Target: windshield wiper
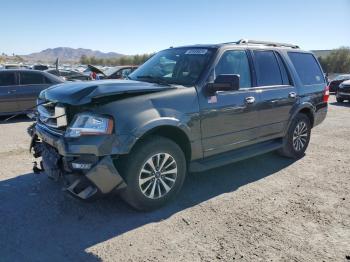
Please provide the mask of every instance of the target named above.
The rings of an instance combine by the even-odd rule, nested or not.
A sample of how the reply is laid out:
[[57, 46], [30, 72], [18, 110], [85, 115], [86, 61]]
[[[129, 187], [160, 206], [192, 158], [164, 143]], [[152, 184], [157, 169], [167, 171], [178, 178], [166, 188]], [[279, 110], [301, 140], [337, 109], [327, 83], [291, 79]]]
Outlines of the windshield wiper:
[[149, 75], [143, 75], [141, 76], [137, 76], [137, 79], [142, 79], [149, 80], [153, 83], [155, 83], [165, 85], [171, 85], [168, 82], [161, 77], [157, 77]]

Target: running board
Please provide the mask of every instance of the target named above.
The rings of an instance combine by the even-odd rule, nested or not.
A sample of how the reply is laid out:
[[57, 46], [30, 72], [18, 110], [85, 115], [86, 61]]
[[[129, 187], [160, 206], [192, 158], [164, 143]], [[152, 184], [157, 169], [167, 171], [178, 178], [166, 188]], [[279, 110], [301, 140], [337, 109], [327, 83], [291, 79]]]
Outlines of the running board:
[[214, 168], [222, 166], [236, 162], [253, 157], [259, 155], [276, 150], [282, 147], [283, 143], [282, 144], [282, 139], [278, 139], [274, 140], [260, 143], [242, 148], [231, 151], [214, 156], [209, 157], [204, 159], [191, 162], [189, 168], [189, 172], [200, 172], [208, 170]]

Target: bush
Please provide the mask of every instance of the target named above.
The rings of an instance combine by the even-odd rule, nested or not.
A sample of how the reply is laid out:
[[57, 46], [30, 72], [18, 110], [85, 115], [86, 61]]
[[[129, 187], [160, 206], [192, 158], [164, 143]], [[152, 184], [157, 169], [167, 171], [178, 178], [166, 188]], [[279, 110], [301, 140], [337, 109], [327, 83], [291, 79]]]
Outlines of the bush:
[[348, 47], [342, 47], [332, 51], [329, 55], [324, 58], [320, 57], [318, 58], [321, 65], [324, 71], [328, 73], [350, 73], [350, 48]]
[[85, 65], [89, 64], [96, 65], [110, 66], [127, 65], [139, 65], [143, 63], [150, 58], [153, 54], [144, 54], [140, 55], [136, 54], [138, 55], [128, 56], [124, 56], [117, 58], [111, 58], [103, 59], [105, 58], [87, 57], [86, 55], [82, 55], [80, 59], [80, 63]]

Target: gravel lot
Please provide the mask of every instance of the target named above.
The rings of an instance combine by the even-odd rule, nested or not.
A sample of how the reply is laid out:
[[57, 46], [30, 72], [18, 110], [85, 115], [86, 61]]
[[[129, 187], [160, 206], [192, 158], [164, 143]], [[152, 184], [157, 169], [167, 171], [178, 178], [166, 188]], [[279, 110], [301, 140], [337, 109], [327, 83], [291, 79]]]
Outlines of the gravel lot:
[[180, 197], [165, 208], [151, 213], [140, 213], [132, 210], [116, 197], [110, 197], [90, 203], [85, 203], [72, 198], [63, 191], [62, 186], [49, 180], [43, 175], [34, 175], [31, 171], [33, 159], [28, 152], [29, 139], [25, 131], [30, 122], [24, 118], [18, 118], [11, 123], [0, 123], [0, 261], [210, 261], [350, 261], [350, 103], [337, 104], [332, 97], [327, 120], [313, 130], [310, 146], [304, 158], [295, 162], [272, 153], [206, 172], [189, 175]]

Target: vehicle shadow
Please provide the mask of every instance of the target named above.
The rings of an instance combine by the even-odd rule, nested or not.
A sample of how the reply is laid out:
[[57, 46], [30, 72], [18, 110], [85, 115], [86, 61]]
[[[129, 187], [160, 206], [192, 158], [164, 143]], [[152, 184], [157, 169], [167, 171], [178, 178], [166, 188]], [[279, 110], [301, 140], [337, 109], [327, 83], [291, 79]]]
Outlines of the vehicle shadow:
[[330, 105], [341, 106], [346, 107], [350, 107], [350, 102], [346, 101], [341, 103], [339, 102], [333, 102], [329, 103]]
[[148, 213], [137, 212], [132, 209], [116, 196], [112, 196], [92, 202], [87, 203], [74, 199], [62, 191], [62, 187], [51, 181], [44, 175], [25, 174], [11, 179], [0, 181], [0, 246], [2, 261], [63, 261], [67, 260], [80, 261], [101, 261], [98, 257], [87, 251], [88, 248], [149, 223], [156, 223], [171, 216], [176, 213], [204, 202], [222, 194], [234, 191], [240, 187], [267, 177], [292, 164], [293, 160], [280, 157], [273, 153], [260, 156], [202, 173], [190, 174], [187, 178], [183, 188], [178, 198], [167, 206], [159, 210]]

